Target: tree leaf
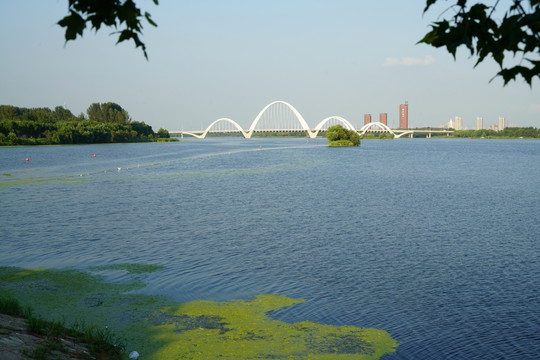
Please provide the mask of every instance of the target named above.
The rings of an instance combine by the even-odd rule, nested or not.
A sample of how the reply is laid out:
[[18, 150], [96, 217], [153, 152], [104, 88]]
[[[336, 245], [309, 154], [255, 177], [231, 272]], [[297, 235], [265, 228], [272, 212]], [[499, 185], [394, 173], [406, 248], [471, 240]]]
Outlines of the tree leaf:
[[70, 14], [59, 21], [58, 24], [59, 25], [66, 28], [65, 37], [66, 41], [72, 40], [76, 39], [77, 35], [82, 36], [84, 30], [86, 26], [86, 22], [84, 18], [82, 18], [79, 14], [74, 11], [70, 11]]

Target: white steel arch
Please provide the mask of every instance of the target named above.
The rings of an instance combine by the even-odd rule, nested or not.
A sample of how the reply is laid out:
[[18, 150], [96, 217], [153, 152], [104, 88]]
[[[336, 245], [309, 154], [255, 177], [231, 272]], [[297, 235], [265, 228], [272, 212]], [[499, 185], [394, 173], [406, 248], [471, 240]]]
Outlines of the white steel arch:
[[399, 138], [405, 135], [410, 135], [414, 133], [414, 131], [412, 130], [408, 130], [410, 131], [406, 131], [398, 135], [395, 135], [395, 138]]
[[211, 123], [203, 133], [200, 137], [201, 138], [205, 138], [207, 134], [213, 126], [220, 122], [228, 122], [232, 124], [244, 137], [245, 138], [247, 138], [247, 135], [240, 125], [233, 120], [229, 118], [220, 118]]
[[307, 123], [300, 113], [290, 104], [284, 101], [279, 100], [270, 103], [262, 109], [252, 123], [247, 133], [246, 138], [250, 138], [263, 114], [265, 113], [267, 109], [276, 104], [282, 104], [288, 107], [293, 113], [299, 121], [304, 131], [306, 131], [310, 138], [315, 138], [317, 133], [312, 133]]
[[[356, 131], [360, 135], [364, 135], [370, 128], [374, 127], [394, 135], [395, 139], [405, 135], [409, 135], [414, 132], [410, 130], [397, 134], [390, 128], [387, 125], [380, 122], [371, 122], [364, 125], [361, 129], [357, 130], [355, 128], [349, 121], [342, 117], [338, 116], [331, 116], [324, 119], [318, 123], [314, 130], [311, 130], [309, 126], [301, 114], [290, 104], [284, 101], [277, 100], [270, 103], [262, 109], [252, 123], [248, 131], [246, 131], [235, 121], [229, 118], [221, 118], [216, 120], [209, 125], [204, 132], [194, 131], [182, 131], [181, 134], [190, 135], [199, 138], [205, 138], [212, 128], [213, 127], [220, 122], [226, 122], [232, 124], [244, 137], [250, 139], [255, 130], [255, 128], [267, 110], [272, 106], [276, 104], [281, 104], [287, 107], [294, 115], [299, 122], [303, 131], [307, 133], [310, 138], [315, 138], [322, 129], [325, 124], [332, 120], [336, 120], [340, 122], [349, 130]], [[226, 130], [220, 132], [236, 131], [234, 130]]]
[[326, 123], [334, 119], [337, 120], [343, 124], [348, 130], [357, 131], [354, 127], [349, 121], [342, 117], [338, 116], [331, 116], [324, 119], [318, 124], [317, 125], [314, 130], [315, 135], [316, 137]]
[[369, 123], [364, 125], [359, 131], [359, 132], [361, 135], [365, 134], [368, 130], [369, 129], [373, 126], [377, 127], [382, 130], [390, 133], [395, 135], [395, 133], [386, 125], [380, 122], [371, 122]]

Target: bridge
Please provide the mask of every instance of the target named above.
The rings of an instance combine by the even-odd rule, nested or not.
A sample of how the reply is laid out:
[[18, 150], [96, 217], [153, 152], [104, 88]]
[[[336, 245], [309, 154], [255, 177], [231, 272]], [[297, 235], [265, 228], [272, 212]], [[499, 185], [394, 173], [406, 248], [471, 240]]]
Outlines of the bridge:
[[284, 101], [274, 101], [265, 106], [254, 119], [249, 128], [245, 130], [235, 121], [229, 118], [220, 118], [214, 121], [203, 131], [168, 131], [173, 136], [182, 136], [187, 135], [203, 139], [209, 134], [223, 134], [238, 133], [247, 139], [251, 138], [254, 133], [292, 133], [305, 132], [309, 138], [316, 138], [320, 132], [326, 132], [329, 127], [338, 124], [342, 125], [345, 129], [356, 131], [361, 137], [367, 133], [388, 133], [397, 138], [405, 136], [413, 137], [417, 133], [426, 134], [427, 138], [434, 134], [443, 134], [450, 135], [452, 131], [443, 130], [421, 129], [392, 129], [380, 122], [374, 122], [366, 124], [361, 129], [356, 129], [349, 121], [342, 117], [336, 115], [328, 117], [320, 121], [315, 127], [311, 128], [297, 109], [290, 104]]

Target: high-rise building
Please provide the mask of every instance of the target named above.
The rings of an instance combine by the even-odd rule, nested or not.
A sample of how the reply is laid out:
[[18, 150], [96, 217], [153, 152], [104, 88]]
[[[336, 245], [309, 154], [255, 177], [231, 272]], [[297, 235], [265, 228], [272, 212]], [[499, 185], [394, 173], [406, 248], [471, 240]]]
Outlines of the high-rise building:
[[476, 122], [477, 124], [476, 129], [479, 130], [483, 129], [483, 119], [482, 117], [478, 117], [476, 118]]
[[371, 122], [371, 114], [364, 114], [364, 125], [365, 125]]
[[499, 117], [499, 123], [498, 130], [500, 131], [504, 130], [505, 126], [505, 118], [503, 117]]
[[459, 116], [455, 116], [454, 127], [455, 130], [462, 130], [462, 118]]
[[408, 129], [408, 101], [406, 101], [405, 104], [400, 104], [399, 109], [399, 128], [402, 129]]
[[388, 125], [387, 114], [388, 113], [380, 113], [379, 116], [379, 122], [380, 122], [385, 125]]

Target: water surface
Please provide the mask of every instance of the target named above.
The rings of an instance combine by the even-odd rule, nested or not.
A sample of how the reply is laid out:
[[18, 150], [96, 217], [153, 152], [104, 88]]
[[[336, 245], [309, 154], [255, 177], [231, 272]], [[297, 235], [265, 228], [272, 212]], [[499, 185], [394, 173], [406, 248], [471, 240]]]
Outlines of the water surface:
[[141, 262], [166, 266], [164, 270], [150, 275], [146, 293], [167, 295], [179, 301], [245, 299], [257, 294], [277, 293], [308, 301], [273, 313], [277, 319], [293, 322], [308, 320], [331, 324], [381, 328], [402, 344], [387, 359], [535, 359], [540, 352], [539, 260], [540, 210], [540, 142], [525, 140], [401, 139], [386, 141], [363, 141], [359, 148], [327, 148], [325, 139], [213, 139], [166, 144], [136, 144], [0, 148], [0, 265], [28, 267], [85, 268], [100, 265]]

